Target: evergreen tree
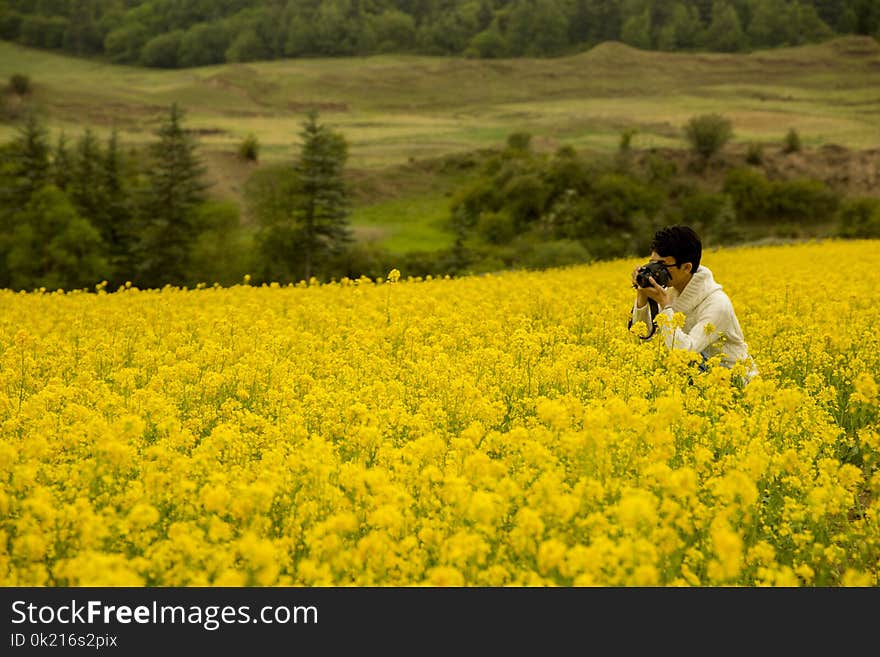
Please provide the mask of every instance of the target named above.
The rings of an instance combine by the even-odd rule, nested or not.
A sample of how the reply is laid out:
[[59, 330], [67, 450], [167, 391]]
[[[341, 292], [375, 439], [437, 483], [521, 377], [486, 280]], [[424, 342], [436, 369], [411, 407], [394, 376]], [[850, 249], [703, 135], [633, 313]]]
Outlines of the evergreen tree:
[[299, 228], [299, 236], [302, 247], [304, 280], [309, 280], [324, 257], [339, 254], [352, 240], [348, 224], [349, 203], [343, 171], [347, 158], [347, 143], [343, 136], [318, 122], [318, 112], [313, 110], [308, 113], [301, 132], [302, 144], [300, 158], [295, 168], [300, 181], [300, 194], [294, 210], [294, 219]]
[[8, 191], [8, 207], [15, 209], [24, 207], [34, 193], [48, 183], [50, 176], [50, 147], [48, 141], [48, 132], [42, 120], [34, 113], [29, 113], [23, 126], [18, 129], [18, 134], [13, 141], [9, 173], [11, 178], [11, 187]]
[[102, 156], [100, 145], [94, 133], [90, 128], [86, 129], [78, 141], [71, 162], [70, 177], [68, 185], [68, 194], [76, 207], [79, 214], [87, 219], [97, 227], [99, 223], [99, 217], [103, 212], [105, 205], [98, 173], [100, 169]]
[[65, 134], [61, 131], [52, 155], [52, 181], [61, 191], [66, 191], [71, 179], [72, 161], [70, 153], [68, 149], [68, 140]]
[[119, 147], [117, 131], [114, 129], [108, 140], [101, 166], [100, 177], [105, 203], [105, 207], [97, 226], [108, 249], [108, 257], [116, 279], [113, 283], [120, 284], [132, 277], [134, 268], [133, 251], [136, 235], [133, 223], [134, 217], [131, 205], [131, 196], [127, 186], [123, 160]]
[[14, 233], [23, 222], [22, 215], [34, 196], [45, 186], [51, 182], [52, 175], [51, 160], [51, 148], [48, 141], [48, 132], [41, 118], [32, 112], [27, 115], [24, 123], [19, 127], [15, 138], [2, 149], [0, 160], [0, 287], [10, 287], [14, 282], [15, 265], [10, 262], [10, 255], [14, 247]]
[[175, 103], [171, 106], [169, 114], [156, 133], [160, 140], [150, 148], [153, 164], [148, 173], [148, 183], [140, 217], [141, 229], [137, 252], [140, 285], [160, 287], [165, 284], [184, 285], [187, 277], [191, 252], [197, 231], [194, 212], [205, 199], [206, 184], [202, 181], [205, 169], [196, 153], [196, 145], [192, 136], [182, 128], [183, 113]]
[[15, 179], [13, 168], [15, 150], [12, 141], [0, 145], [0, 289], [8, 287], [10, 283], [10, 278], [6, 258], [10, 245], [10, 236], [15, 223], [15, 207], [11, 205], [11, 199], [13, 195], [13, 183]]

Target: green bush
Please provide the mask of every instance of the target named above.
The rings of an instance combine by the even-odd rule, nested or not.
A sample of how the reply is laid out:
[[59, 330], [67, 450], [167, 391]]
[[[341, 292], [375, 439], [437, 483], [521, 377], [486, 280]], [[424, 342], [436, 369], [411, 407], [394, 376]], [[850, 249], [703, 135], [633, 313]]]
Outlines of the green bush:
[[715, 243], [734, 243], [743, 239], [743, 231], [737, 218], [737, 214], [731, 196], [727, 194], [717, 194], [698, 191], [689, 196], [684, 197], [681, 202], [681, 209], [682, 215], [679, 222], [690, 225], [707, 241]]
[[713, 226], [725, 205], [730, 200], [726, 195], [702, 192], [698, 191], [681, 199], [681, 210], [684, 223], [692, 226], [701, 234], [705, 233], [707, 228]]
[[701, 159], [704, 163], [713, 157], [733, 136], [732, 124], [727, 118], [715, 113], [693, 116], [684, 127], [685, 137], [692, 149]]
[[19, 73], [15, 73], [10, 76], [10, 87], [14, 93], [20, 96], [24, 96], [31, 92], [32, 88], [30, 78], [26, 75]]
[[601, 226], [610, 231], [625, 231], [632, 230], [634, 218], [638, 215], [654, 216], [661, 210], [664, 201], [663, 194], [659, 188], [645, 184], [631, 177], [612, 173], [601, 175], [597, 180], [591, 195], [594, 220]]
[[643, 167], [647, 178], [649, 182], [663, 184], [672, 180], [678, 172], [678, 168], [675, 162], [671, 159], [655, 153], [648, 153], [643, 160]]
[[783, 152], [787, 154], [798, 152], [800, 152], [802, 147], [800, 137], [798, 133], [794, 128], [790, 128], [785, 137], [783, 144]]
[[847, 238], [880, 238], [880, 199], [873, 197], [862, 197], [847, 200], [841, 204], [836, 217], [837, 225], [836, 231], [839, 236]]
[[239, 157], [243, 160], [255, 162], [259, 161], [259, 155], [260, 145], [256, 136], [252, 134], [248, 134], [244, 139], [239, 146], [238, 151]]
[[788, 181], [779, 181], [771, 183], [768, 198], [769, 210], [772, 218], [807, 223], [820, 223], [824, 221], [831, 221], [839, 205], [839, 196], [821, 181], [812, 179], [799, 179]]
[[633, 138], [638, 132], [638, 130], [634, 128], [627, 128], [620, 133], [620, 138], [618, 148], [619, 152], [624, 153], [629, 153], [631, 149], [631, 143]]
[[735, 168], [728, 171], [723, 184], [723, 191], [731, 197], [737, 218], [744, 222], [753, 222], [767, 219], [769, 212], [769, 198], [771, 191], [771, 184], [762, 173], [748, 168]]
[[530, 151], [532, 135], [526, 132], [516, 132], [509, 135], [507, 139], [507, 147], [512, 150], [519, 151]]
[[511, 217], [517, 230], [523, 230], [526, 226], [539, 218], [543, 213], [549, 194], [549, 188], [537, 173], [528, 173], [512, 177], [504, 186], [502, 190], [502, 196], [505, 202], [505, 206]]
[[763, 147], [758, 142], [752, 142], [747, 146], [746, 163], [757, 166], [763, 163]]
[[481, 213], [486, 210], [498, 210], [504, 202], [493, 179], [480, 177], [468, 182], [459, 190], [455, 192], [450, 202], [450, 207], [453, 225], [460, 229], [469, 229], [475, 226]]
[[506, 212], [485, 212], [481, 214], [477, 224], [477, 231], [483, 239], [490, 243], [498, 245], [508, 243], [515, 237], [517, 232], [514, 223]]

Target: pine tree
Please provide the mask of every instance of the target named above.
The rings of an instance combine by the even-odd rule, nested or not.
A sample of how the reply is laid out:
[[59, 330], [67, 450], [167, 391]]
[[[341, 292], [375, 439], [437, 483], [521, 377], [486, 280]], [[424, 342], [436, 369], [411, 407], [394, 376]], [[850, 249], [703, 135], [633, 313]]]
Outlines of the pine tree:
[[119, 149], [117, 129], [114, 129], [108, 140], [101, 165], [100, 178], [106, 204], [98, 227], [108, 248], [108, 254], [116, 279], [113, 284], [120, 284], [133, 277], [133, 251], [136, 235], [129, 191], [126, 184], [123, 160]]
[[0, 148], [0, 287], [8, 287], [11, 283], [12, 272], [7, 258], [12, 247], [12, 233], [21, 221], [21, 213], [34, 195], [51, 182], [51, 149], [48, 142], [48, 132], [42, 120], [35, 113], [29, 113], [14, 139]]
[[197, 156], [195, 140], [182, 127], [183, 113], [175, 103], [171, 106], [169, 115], [157, 131], [159, 141], [150, 147], [153, 163], [148, 175], [148, 184], [140, 215], [140, 239], [137, 250], [140, 285], [159, 287], [165, 284], [184, 285], [187, 278], [191, 252], [197, 233], [195, 210], [205, 199], [206, 183], [202, 181], [206, 169]]
[[103, 196], [98, 172], [100, 167], [102, 155], [100, 145], [94, 133], [89, 127], [84, 132], [78, 141], [72, 157], [70, 173], [67, 189], [69, 196], [75, 205], [79, 214], [87, 219], [100, 230], [100, 219], [106, 205]]
[[352, 240], [347, 220], [349, 209], [348, 195], [343, 175], [344, 166], [347, 159], [347, 143], [343, 136], [318, 122], [318, 111], [312, 110], [308, 114], [300, 134], [303, 142], [299, 161], [295, 168], [300, 180], [300, 193], [294, 211], [294, 219], [298, 226], [302, 246], [304, 279], [309, 280], [323, 257], [340, 253]]
[[50, 181], [50, 147], [48, 141], [48, 131], [40, 118], [35, 113], [30, 113], [23, 126], [19, 128], [17, 137], [13, 140], [12, 159], [10, 171], [13, 181], [9, 202], [13, 208], [22, 208], [28, 203], [33, 195]]
[[52, 165], [51, 167], [53, 184], [63, 191], [66, 191], [71, 179], [72, 164], [70, 152], [68, 148], [68, 137], [61, 131], [52, 155]]

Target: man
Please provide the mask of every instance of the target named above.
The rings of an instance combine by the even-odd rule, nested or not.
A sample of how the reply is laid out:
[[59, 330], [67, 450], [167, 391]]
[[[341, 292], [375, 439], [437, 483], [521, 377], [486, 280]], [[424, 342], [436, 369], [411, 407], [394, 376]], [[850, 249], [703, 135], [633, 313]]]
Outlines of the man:
[[[743, 360], [746, 368], [745, 383], [757, 374], [731, 301], [708, 268], [701, 264], [702, 244], [697, 234], [688, 226], [671, 226], [657, 231], [652, 242], [651, 262], [662, 264], [668, 274], [669, 281], [666, 287], [659, 285], [652, 275], [648, 277], [649, 286], [640, 287], [637, 282], [638, 267], [632, 272], [632, 283], [637, 292], [629, 325], [643, 321], [653, 335], [655, 320], [649, 300], [656, 301], [657, 314], [665, 314], [669, 321], [660, 323], [659, 329], [668, 348], [689, 350], [703, 355], [701, 369], [705, 369], [704, 362], [720, 354], [722, 364], [728, 368]], [[685, 317], [683, 328], [673, 328], [671, 321], [675, 312], [681, 312]]]

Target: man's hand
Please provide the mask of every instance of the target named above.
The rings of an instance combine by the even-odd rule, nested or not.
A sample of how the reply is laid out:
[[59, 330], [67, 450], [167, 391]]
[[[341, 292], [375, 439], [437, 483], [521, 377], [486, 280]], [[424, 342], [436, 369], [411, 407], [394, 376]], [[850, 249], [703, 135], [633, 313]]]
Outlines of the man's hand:
[[671, 299], [669, 293], [656, 282], [653, 277], [648, 277], [652, 287], [647, 287], [643, 288], [639, 287], [636, 281], [638, 269], [638, 267], [632, 271], [632, 284], [637, 290], [637, 306], [640, 307], [644, 306], [649, 298], [653, 299], [657, 302], [660, 310], [671, 304]]

